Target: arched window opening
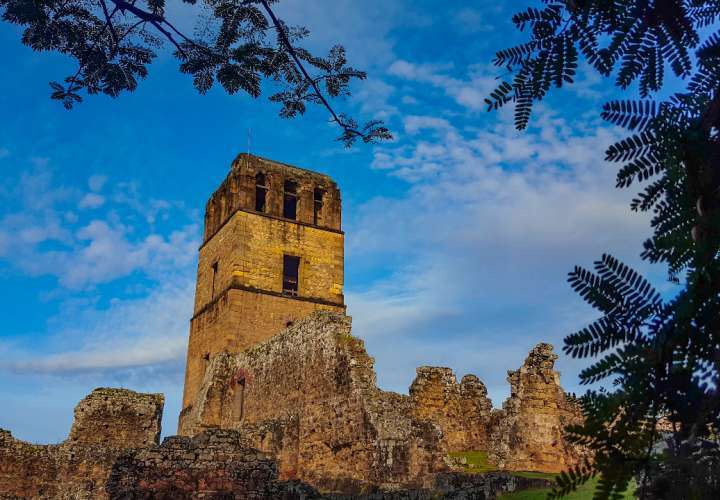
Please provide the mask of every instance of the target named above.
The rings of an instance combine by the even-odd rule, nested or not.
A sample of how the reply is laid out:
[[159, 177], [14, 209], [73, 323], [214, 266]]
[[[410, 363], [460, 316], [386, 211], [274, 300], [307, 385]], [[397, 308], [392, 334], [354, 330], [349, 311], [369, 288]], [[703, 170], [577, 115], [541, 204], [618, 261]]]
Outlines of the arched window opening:
[[325, 192], [319, 188], [315, 188], [314, 191], [313, 216], [313, 224], [317, 225], [322, 222], [321, 217], [322, 216], [323, 200]]
[[256, 173], [256, 188], [255, 192], [256, 196], [255, 203], [255, 210], [259, 212], [266, 212], [266, 205], [267, 193], [268, 189], [265, 175], [262, 173]]
[[284, 194], [283, 217], [290, 219], [296, 219], [297, 203], [297, 184], [292, 181], [285, 181], [284, 186]]

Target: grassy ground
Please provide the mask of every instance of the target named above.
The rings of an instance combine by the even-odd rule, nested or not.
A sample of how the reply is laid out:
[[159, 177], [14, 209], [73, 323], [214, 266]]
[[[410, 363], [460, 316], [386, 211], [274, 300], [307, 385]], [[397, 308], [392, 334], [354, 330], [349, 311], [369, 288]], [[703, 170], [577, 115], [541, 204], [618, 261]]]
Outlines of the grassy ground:
[[466, 472], [471, 473], [484, 473], [497, 471], [497, 467], [490, 463], [488, 461], [487, 453], [483, 451], [470, 451], [468, 452], [458, 452], [450, 453], [450, 457], [455, 458], [465, 458], [467, 463], [466, 468]]
[[[487, 453], [480, 451], [473, 451], [471, 452], [459, 452], [449, 454], [453, 458], [465, 458], [466, 462], [465, 471], [469, 473], [483, 473], [494, 472], [498, 470], [496, 466], [488, 461]], [[544, 500], [550, 490], [549, 488], [541, 488], [520, 491], [506, 494], [501, 497], [504, 500]], [[597, 478], [589, 481], [577, 490], [566, 497], [567, 500], [591, 500], [597, 483]], [[511, 472], [511, 474], [521, 477], [545, 479], [554, 481], [555, 474], [536, 472]], [[634, 499], [633, 493], [627, 492], [624, 498], [629, 499]]]
[[[535, 489], [525, 490], [506, 494], [499, 497], [503, 500], [544, 500], [550, 490], [549, 488], [543, 488], [541, 489]], [[597, 478], [596, 478], [589, 481], [575, 491], [563, 498], [569, 500], [591, 500], [598, 480]], [[629, 491], [624, 494], [624, 499], [635, 499], [634, 495]]]

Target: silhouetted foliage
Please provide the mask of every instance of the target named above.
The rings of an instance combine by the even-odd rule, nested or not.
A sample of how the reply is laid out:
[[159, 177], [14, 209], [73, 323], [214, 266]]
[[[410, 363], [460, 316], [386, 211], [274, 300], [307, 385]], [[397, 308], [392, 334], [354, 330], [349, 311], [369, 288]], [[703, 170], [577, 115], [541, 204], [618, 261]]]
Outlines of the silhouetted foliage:
[[[550, 498], [562, 497], [596, 475], [600, 477], [594, 498], [619, 498], [634, 477], [639, 480], [638, 495], [644, 498], [720, 498], [720, 450], [717, 443], [720, 424], [720, 81], [720, 0], [565, 0], [543, 0], [543, 8], [530, 8], [512, 17], [518, 29], [531, 32], [529, 42], [496, 53], [495, 65], [506, 67], [513, 78], [502, 82], [486, 101], [489, 111], [514, 102], [516, 128], [526, 128], [535, 102], [543, 99], [553, 87], [573, 84], [580, 54], [601, 75], [615, 78], [615, 85], [624, 90], [636, 83], [642, 100], [617, 100], [603, 105], [602, 118], [633, 133], [607, 149], [606, 160], [620, 164], [616, 186], [623, 189], [641, 181], [647, 184], [630, 205], [634, 211], [652, 211], [653, 236], [644, 243], [642, 259], [667, 264], [670, 281], [679, 285], [679, 293], [667, 301], [639, 274], [609, 255], [603, 255], [592, 271], [577, 267], [569, 274], [570, 286], [603, 315], [584, 329], [566, 337], [564, 351], [573, 357], [595, 359], [579, 376], [584, 385], [606, 380], [611, 388], [589, 392], [582, 398], [586, 422], [568, 429], [570, 439], [592, 451], [592, 460], [559, 476]], [[687, 81], [685, 89], [662, 102], [651, 98], [664, 85], [668, 67], [676, 79]]]
[[25, 27], [21, 42], [37, 51], [57, 51], [78, 61], [77, 71], [60, 82], [51, 82], [52, 98], [61, 101], [67, 109], [82, 101], [81, 93], [94, 94], [102, 93], [114, 97], [137, 88], [138, 80], [146, 78], [150, 64], [163, 43], [171, 44], [182, 72], [192, 76], [195, 88], [205, 94], [217, 81], [230, 95], [241, 91], [255, 98], [261, 95], [263, 81], [269, 81], [281, 88], [269, 98], [281, 105], [280, 116], [289, 119], [305, 112], [307, 103], [320, 104], [328, 110], [332, 121], [342, 128], [340, 139], [348, 147], [358, 138], [367, 143], [392, 138], [390, 131], [379, 121], [371, 121], [361, 127], [351, 118], [335, 112], [327, 99], [349, 95], [349, 84], [354, 79], [366, 79], [366, 73], [347, 65], [344, 47], [335, 45], [326, 57], [315, 56], [297, 44], [310, 33], [305, 27], [290, 27], [277, 17], [270, 6], [279, 0], [182, 0], [176, 8], [188, 10], [197, 3], [205, 12], [193, 35], [185, 35], [166, 14], [166, 0], [0, 0], [2, 20]]

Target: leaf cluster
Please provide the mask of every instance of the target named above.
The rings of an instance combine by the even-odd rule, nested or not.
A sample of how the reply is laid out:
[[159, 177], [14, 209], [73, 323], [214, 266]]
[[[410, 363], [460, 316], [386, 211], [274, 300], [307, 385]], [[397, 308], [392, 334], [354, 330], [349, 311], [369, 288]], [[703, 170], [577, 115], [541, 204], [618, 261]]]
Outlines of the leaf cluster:
[[586, 0], [542, 0], [543, 8], [529, 8], [513, 16], [513, 22], [519, 30], [529, 32], [530, 38], [527, 42], [496, 52], [494, 65], [506, 68], [512, 76], [511, 80], [501, 82], [485, 101], [489, 109], [496, 109], [509, 103], [515, 104], [515, 124], [518, 129], [526, 129], [534, 102], [543, 99], [553, 87], [559, 88], [574, 82], [580, 53], [595, 70], [605, 76], [614, 75], [616, 85], [624, 90], [637, 82], [642, 98], [659, 90], [663, 85], [667, 68], [679, 78], [688, 78], [693, 70], [692, 52], [701, 42], [700, 30], [715, 23], [720, 15], [720, 2], [709, 0], [665, 0], [661, 1], [635, 0], [600, 1]]
[[278, 0], [183, 0], [183, 4], [198, 5], [205, 13], [192, 36], [184, 34], [166, 14], [166, 0], [0, 0], [0, 11], [3, 20], [24, 27], [22, 42], [37, 51], [55, 51], [69, 56], [77, 62], [77, 71], [60, 82], [51, 82], [51, 96], [69, 109], [82, 100], [82, 94], [102, 93], [112, 97], [136, 90], [139, 81], [148, 75], [148, 69], [162, 44], [170, 44], [180, 65], [180, 71], [191, 76], [195, 87], [200, 93], [208, 92], [217, 81], [228, 94], [243, 92], [255, 98], [260, 97], [265, 82], [277, 88], [269, 99], [280, 104], [280, 117], [289, 118], [304, 114], [308, 104], [319, 104], [330, 112], [331, 120], [343, 129], [339, 139], [348, 147], [357, 139], [369, 142], [391, 138], [390, 131], [376, 119], [360, 127], [354, 120], [343, 119], [330, 105], [329, 99], [348, 96], [351, 82], [367, 78], [365, 73], [348, 65], [344, 47], [335, 45], [326, 57], [316, 56], [298, 45], [310, 32], [304, 27], [290, 27], [276, 17], [270, 6]]
[[[559, 476], [551, 498], [562, 497], [596, 474], [600, 477], [594, 498], [619, 498], [633, 477], [639, 479], [642, 498], [720, 498], [720, 449], [718, 435], [720, 424], [720, 34], [717, 30], [720, 0], [566, 0], [543, 0], [543, 8], [529, 8], [512, 18], [518, 29], [531, 32], [529, 42], [497, 52], [495, 63], [508, 69], [513, 78], [502, 82], [486, 101], [490, 110], [513, 102], [517, 129], [527, 127], [533, 103], [544, 98], [551, 88], [573, 83], [579, 52], [600, 75], [613, 78], [620, 90], [637, 84], [641, 99], [612, 101], [605, 104], [600, 114], [607, 122], [629, 130], [629, 135], [608, 147], [605, 160], [618, 165], [617, 189], [643, 184], [641, 192], [631, 201], [632, 210], [651, 213], [652, 236], [643, 243], [642, 259], [666, 265], [670, 282], [682, 286], [672, 299], [666, 299], [640, 274], [606, 253], [591, 270], [576, 266], [567, 279], [574, 290], [602, 316], [565, 339], [564, 352], [570, 356], [591, 360], [579, 376], [582, 384], [604, 383], [613, 390], [588, 391], [582, 399], [585, 422], [568, 429], [570, 440], [591, 450], [592, 459]], [[678, 78], [686, 80], [686, 89], [660, 102], [651, 95], [662, 88], [668, 68]], [[661, 436], [658, 424], [661, 419], [673, 429]]]

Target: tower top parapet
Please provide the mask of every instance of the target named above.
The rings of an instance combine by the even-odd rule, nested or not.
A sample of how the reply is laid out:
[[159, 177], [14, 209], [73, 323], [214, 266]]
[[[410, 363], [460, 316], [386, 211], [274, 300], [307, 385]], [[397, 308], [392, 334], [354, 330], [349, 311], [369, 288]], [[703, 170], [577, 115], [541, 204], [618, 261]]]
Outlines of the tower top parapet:
[[327, 175], [249, 154], [243, 153], [236, 157], [226, 178], [220, 186], [211, 196], [206, 205], [204, 238], [203, 243], [207, 242], [237, 210], [249, 211], [298, 223], [335, 231], [341, 231], [341, 203], [340, 192], [335, 182]]

